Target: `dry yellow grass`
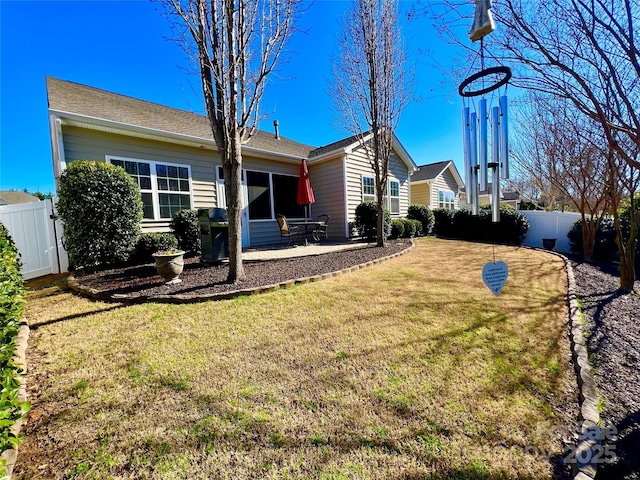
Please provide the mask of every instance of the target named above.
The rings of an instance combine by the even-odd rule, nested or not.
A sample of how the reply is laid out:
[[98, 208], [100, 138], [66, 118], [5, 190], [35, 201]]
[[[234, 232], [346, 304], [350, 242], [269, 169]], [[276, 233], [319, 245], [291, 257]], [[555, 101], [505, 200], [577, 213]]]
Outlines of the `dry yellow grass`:
[[494, 256], [490, 245], [422, 239], [410, 254], [341, 277], [262, 295], [208, 304], [123, 306], [85, 300], [54, 288], [30, 293], [27, 315], [33, 330], [28, 355], [33, 407], [18, 461], [17, 478], [283, 479], [288, 478], [348, 479], [429, 478], [551, 478], [554, 468], [541, 452], [558, 455], [562, 448], [557, 437], [544, 434], [546, 427], [563, 423], [556, 405], [573, 401], [565, 326], [565, 277], [562, 261], [546, 253], [501, 246], [495, 247], [496, 257], [509, 264], [509, 279], [500, 297], [494, 297], [481, 281], [481, 267]]

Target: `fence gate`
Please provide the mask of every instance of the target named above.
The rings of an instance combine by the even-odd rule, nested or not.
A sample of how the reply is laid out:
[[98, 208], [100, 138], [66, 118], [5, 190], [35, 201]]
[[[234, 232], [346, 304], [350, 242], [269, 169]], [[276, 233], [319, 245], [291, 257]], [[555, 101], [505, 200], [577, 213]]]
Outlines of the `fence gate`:
[[53, 273], [62, 273], [68, 271], [68, 258], [67, 253], [62, 245], [62, 222], [54, 215], [57, 198], [35, 202], [0, 206], [0, 221], [7, 229], [17, 246], [22, 264], [21, 269], [22, 276], [26, 280]]

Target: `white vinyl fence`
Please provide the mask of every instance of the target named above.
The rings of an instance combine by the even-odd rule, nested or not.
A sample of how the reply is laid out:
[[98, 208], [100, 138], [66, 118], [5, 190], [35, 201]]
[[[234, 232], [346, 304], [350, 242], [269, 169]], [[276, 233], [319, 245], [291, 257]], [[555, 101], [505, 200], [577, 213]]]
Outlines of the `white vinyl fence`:
[[62, 221], [55, 219], [54, 211], [56, 200], [48, 199], [44, 201], [0, 206], [0, 221], [6, 228], [17, 246], [22, 264], [21, 270], [22, 276], [26, 280], [53, 273], [62, 273], [68, 271], [68, 256], [62, 244]]
[[570, 253], [569, 239], [567, 235], [573, 224], [577, 221], [581, 219], [581, 214], [574, 212], [565, 212], [551, 211], [553, 212], [540, 211], [520, 210], [519, 212], [523, 214], [529, 219], [530, 225], [530, 229], [522, 244], [529, 246], [543, 248], [543, 244], [542, 239], [556, 239], [555, 251], [566, 253]]

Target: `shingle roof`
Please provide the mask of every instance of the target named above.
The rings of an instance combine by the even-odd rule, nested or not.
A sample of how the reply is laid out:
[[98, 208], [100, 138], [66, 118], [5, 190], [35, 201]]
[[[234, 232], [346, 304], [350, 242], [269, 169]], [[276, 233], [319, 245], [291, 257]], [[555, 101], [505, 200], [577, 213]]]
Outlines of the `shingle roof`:
[[0, 193], [0, 205], [9, 205], [14, 204], [35, 202], [40, 200], [38, 197], [21, 191], [3, 190]]
[[[213, 142], [213, 135], [206, 116], [173, 108], [96, 88], [50, 77], [46, 77], [49, 108], [54, 111], [70, 113], [140, 127], [199, 138]], [[307, 158], [316, 147], [300, 143], [283, 137], [275, 138], [274, 134], [258, 130], [249, 140], [246, 145], [249, 147], [276, 153]]]
[[357, 134], [318, 148], [317, 148], [310, 153], [310, 158], [318, 156], [323, 154], [329, 152], [344, 148], [356, 142], [361, 138], [362, 134]]
[[416, 171], [412, 174], [411, 179], [412, 182], [430, 180], [435, 178], [446, 168], [450, 161], [442, 161], [434, 163], [420, 166], [419, 165]]

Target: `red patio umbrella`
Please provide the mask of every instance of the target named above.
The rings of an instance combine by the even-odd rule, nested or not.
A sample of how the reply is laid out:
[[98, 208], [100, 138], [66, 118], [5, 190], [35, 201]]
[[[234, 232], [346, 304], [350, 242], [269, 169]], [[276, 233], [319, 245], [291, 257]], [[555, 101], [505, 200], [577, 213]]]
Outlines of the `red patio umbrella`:
[[305, 221], [307, 218], [307, 209], [308, 205], [315, 203], [315, 199], [312, 187], [310, 182], [308, 168], [305, 160], [302, 158], [300, 169], [297, 193], [297, 203], [300, 205], [305, 205]]

